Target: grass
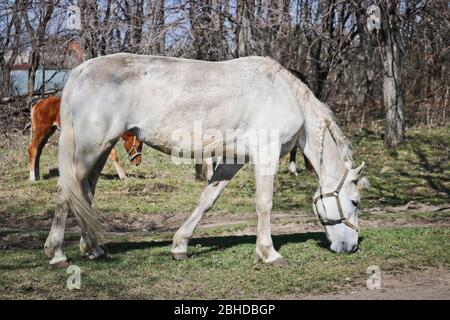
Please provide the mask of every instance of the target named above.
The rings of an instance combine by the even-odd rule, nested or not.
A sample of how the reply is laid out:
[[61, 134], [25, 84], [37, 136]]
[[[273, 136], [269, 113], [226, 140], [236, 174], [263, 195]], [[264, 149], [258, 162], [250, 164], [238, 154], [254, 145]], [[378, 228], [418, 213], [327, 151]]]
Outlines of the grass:
[[12, 250], [0, 256], [0, 269], [2, 273], [0, 280], [0, 298], [79, 298], [83, 299], [100, 298], [123, 298], [127, 299], [170, 298], [178, 299], [185, 298], [281, 298], [288, 295], [312, 294], [332, 291], [344, 285], [363, 285], [368, 276], [365, 271], [369, 265], [379, 265], [382, 272], [401, 272], [412, 268], [419, 270], [426, 267], [449, 264], [450, 230], [442, 228], [404, 228], [394, 229], [365, 230], [362, 234], [361, 250], [351, 256], [334, 254], [324, 248], [325, 239], [322, 233], [313, 233], [282, 235], [273, 237], [275, 244], [287, 261], [287, 267], [280, 268], [253, 263], [255, 236], [203, 237], [193, 240], [190, 251], [192, 258], [181, 262], [173, 261], [168, 255], [170, 241], [138, 241], [123, 237], [111, 238], [106, 246], [110, 255], [106, 260], [93, 262], [81, 257], [76, 244], [69, 245], [65, 251], [81, 269], [81, 290], [68, 290], [65, 286], [68, 275], [64, 270], [51, 268], [40, 250]]
[[[245, 222], [199, 229], [190, 247], [191, 260], [179, 262], [172, 261], [169, 254], [172, 231], [144, 233], [118, 233], [106, 235], [107, 260], [91, 262], [82, 257], [78, 249], [76, 229], [70, 228], [66, 236], [66, 255], [82, 269], [82, 289], [70, 291], [65, 286], [68, 274], [63, 270], [50, 267], [42, 249], [54, 208], [57, 176], [55, 144], [46, 148], [41, 159], [41, 174], [45, 178], [31, 185], [28, 181], [26, 145], [28, 138], [17, 136], [12, 139], [4, 139], [0, 144], [0, 238], [3, 243], [12, 243], [16, 239], [14, 247], [0, 248], [0, 299], [80, 298], [85, 299], [126, 298], [146, 299], [151, 298], [279, 298], [334, 291], [346, 285], [364, 286], [367, 277], [366, 270], [369, 265], [379, 265], [382, 272], [400, 272], [450, 264], [450, 229], [443, 227], [407, 227], [362, 230], [360, 250], [354, 255], [340, 255], [329, 252], [323, 232], [296, 233], [274, 236], [274, 243], [287, 262], [287, 267], [281, 268], [254, 263], [255, 236], [241, 235], [247, 226]], [[438, 205], [450, 203], [450, 170], [449, 163], [450, 127], [430, 130], [416, 129], [406, 131], [407, 143], [395, 152], [385, 150], [381, 137], [368, 133], [353, 136], [354, 156], [357, 163], [365, 159], [367, 166], [366, 174], [373, 187], [363, 193], [364, 207], [402, 206], [412, 200], [426, 204]], [[194, 166], [177, 166], [172, 164], [169, 157], [144, 147], [143, 165], [136, 168], [121, 160], [130, 179], [119, 181], [112, 164], [108, 163], [98, 184], [95, 206], [102, 213], [137, 217], [159, 213], [186, 213], [192, 211], [205, 183], [194, 181]], [[286, 158], [282, 160], [275, 186], [274, 211], [292, 213], [311, 212], [311, 196], [316, 186], [314, 174], [305, 172], [299, 156], [300, 176], [295, 178], [288, 174]], [[229, 185], [209, 215], [253, 213], [254, 209], [254, 184], [251, 167], [245, 167]], [[449, 219], [448, 211], [421, 213], [406, 211], [399, 213], [381, 213], [375, 219], [382, 220], [408, 219], [415, 222], [424, 219]], [[12, 227], [9, 223], [14, 218], [21, 222]], [[371, 215], [362, 215], [367, 221], [375, 218]], [[119, 148], [121, 159], [125, 159], [123, 149]], [[29, 226], [22, 221], [32, 222]]]
[[[357, 163], [363, 160], [367, 163], [366, 175], [373, 187], [364, 193], [362, 206], [371, 207], [401, 205], [414, 201], [429, 204], [441, 204], [450, 202], [450, 164], [449, 159], [450, 127], [430, 130], [418, 129], [407, 130], [407, 143], [394, 152], [384, 149], [382, 138], [369, 134], [353, 136], [354, 157]], [[132, 214], [143, 214], [192, 211], [205, 184], [194, 180], [194, 169], [192, 165], [175, 165], [170, 161], [170, 157], [148, 148], [144, 148], [143, 163], [139, 168], [132, 167], [124, 160], [121, 160], [130, 178], [124, 182], [118, 179], [112, 164], [108, 162], [99, 181], [95, 201], [96, 206], [102, 213], [115, 212], [124, 212]], [[53, 145], [45, 148], [41, 161], [41, 173], [44, 179], [34, 184], [28, 182], [26, 143], [26, 137], [18, 137], [13, 141], [7, 140], [0, 143], [0, 210], [18, 215], [34, 215], [41, 212], [53, 212], [57, 170], [56, 159], [57, 148]], [[296, 177], [289, 176], [287, 168], [288, 158], [282, 159], [280, 170], [275, 183], [274, 211], [283, 212], [311, 211], [311, 197], [317, 185], [314, 173], [304, 171], [301, 157], [299, 157], [300, 176]], [[212, 214], [219, 213], [246, 213], [254, 211], [254, 183], [252, 167], [246, 166], [228, 186], [212, 210]], [[123, 148], [119, 148], [121, 159], [125, 158]]]

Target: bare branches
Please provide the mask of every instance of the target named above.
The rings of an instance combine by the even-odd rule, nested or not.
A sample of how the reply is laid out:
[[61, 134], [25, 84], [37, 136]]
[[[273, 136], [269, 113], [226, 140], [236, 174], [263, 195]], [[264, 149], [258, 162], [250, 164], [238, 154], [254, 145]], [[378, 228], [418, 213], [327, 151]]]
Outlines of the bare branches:
[[[216, 61], [251, 55], [270, 56], [289, 68], [300, 71], [308, 81], [316, 94], [330, 102], [332, 108], [350, 122], [354, 120], [377, 121], [383, 113], [383, 32], [368, 33], [366, 26], [366, 9], [374, 1], [332, 0], [150, 0], [79, 0], [82, 30], [76, 32], [65, 29], [68, 6], [75, 2], [68, 0], [0, 0], [0, 60], [1, 96], [9, 96], [13, 93], [10, 75], [14, 66], [28, 67], [28, 92], [35, 92], [36, 74], [39, 68], [63, 69], [67, 65], [62, 62], [74, 41], [79, 44], [84, 60], [118, 52], [178, 56]], [[398, 27], [398, 41], [402, 56], [402, 74], [405, 78], [405, 106], [406, 122], [410, 124], [424, 118], [421, 104], [437, 111], [427, 118], [433, 123], [446, 123], [447, 103], [449, 80], [449, 50], [448, 23], [450, 19], [447, 1], [441, 0], [432, 1], [382, 0], [379, 5], [390, 3], [389, 9]]]

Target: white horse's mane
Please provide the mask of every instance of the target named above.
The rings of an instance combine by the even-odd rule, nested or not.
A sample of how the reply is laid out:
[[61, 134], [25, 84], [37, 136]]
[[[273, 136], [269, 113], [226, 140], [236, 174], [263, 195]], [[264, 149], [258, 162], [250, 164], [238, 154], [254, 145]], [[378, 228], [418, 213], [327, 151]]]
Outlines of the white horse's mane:
[[322, 161], [322, 157], [324, 134], [324, 130], [328, 129], [338, 148], [339, 153], [347, 166], [351, 168], [353, 161], [351, 145], [349, 141], [345, 136], [335, 121], [335, 117], [331, 109], [325, 104], [315, 97], [314, 93], [304, 83], [288, 70], [282, 67], [279, 70], [286, 78], [293, 89], [296, 96], [299, 101], [301, 106], [307, 106], [315, 113], [317, 120], [316, 143], [316, 151], [320, 164]]

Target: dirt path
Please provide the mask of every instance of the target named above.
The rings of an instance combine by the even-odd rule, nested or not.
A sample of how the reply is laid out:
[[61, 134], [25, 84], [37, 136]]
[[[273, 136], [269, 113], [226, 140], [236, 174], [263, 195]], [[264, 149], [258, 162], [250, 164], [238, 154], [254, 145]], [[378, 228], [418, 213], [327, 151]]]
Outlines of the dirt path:
[[[359, 221], [361, 229], [374, 228], [419, 227], [450, 227], [450, 204], [431, 206], [411, 202], [404, 206], [398, 207], [373, 208], [362, 211]], [[104, 215], [104, 219], [109, 228], [109, 234], [114, 235], [120, 234], [133, 237], [145, 237], [166, 232], [170, 233], [175, 232], [190, 215], [190, 213], [177, 213], [133, 214], [117, 212]], [[41, 243], [36, 240], [36, 233], [40, 232], [46, 234], [50, 228], [54, 214], [49, 212], [31, 216], [17, 216], [4, 212], [0, 212], [0, 229], [4, 235], [0, 237], [0, 249], [12, 249], [17, 248], [32, 249], [41, 247]], [[257, 230], [257, 218], [255, 213], [236, 214], [216, 213], [210, 213], [203, 218], [198, 230], [213, 231], [214, 235], [221, 236], [255, 235]], [[274, 212], [271, 219], [272, 223], [272, 231], [273, 235], [296, 233], [319, 232], [324, 230], [316, 217], [309, 213], [294, 213]], [[78, 226], [75, 218], [69, 216], [66, 231], [71, 232], [78, 232]], [[438, 215], [424, 215], [425, 212], [443, 213]]]
[[285, 299], [332, 300], [392, 300], [396, 299], [413, 300], [431, 300], [435, 299], [442, 300], [450, 300], [450, 270], [444, 267], [439, 268], [432, 268], [421, 271], [411, 271], [405, 274], [389, 275], [381, 273], [381, 285], [380, 289], [370, 290], [366, 287], [362, 286], [358, 288], [345, 288], [333, 294], [318, 295], [312, 296], [289, 296]]
[[[359, 287], [345, 287], [335, 293], [322, 295], [292, 296], [281, 297], [284, 299], [328, 299], [332, 300], [351, 299], [450, 299], [450, 271], [446, 265], [439, 268], [430, 268], [419, 272], [413, 270], [396, 274], [384, 274], [381, 269], [381, 290], [369, 290], [363, 282]], [[423, 227], [428, 226], [450, 228], [450, 205], [432, 206], [427, 206], [415, 203], [411, 203], [402, 207], [382, 208], [376, 208], [364, 210], [359, 222], [362, 228], [388, 228], [419, 226]], [[0, 237], [0, 249], [41, 249], [43, 236], [45, 236], [51, 226], [52, 214], [48, 213], [32, 216], [18, 217], [2, 212], [0, 216], [0, 225], [3, 231]], [[154, 214], [148, 215], [133, 215], [122, 213], [113, 213], [105, 217], [110, 227], [110, 234], [122, 234], [132, 238], [145, 237], [166, 232], [169, 236], [188, 218], [189, 213]], [[252, 235], [256, 234], [257, 219], [255, 213], [241, 214], [227, 214], [213, 213], [204, 217], [199, 229], [205, 231], [214, 231], [214, 235]], [[284, 234], [323, 231], [322, 227], [314, 216], [306, 213], [274, 213], [272, 217], [272, 234]], [[78, 231], [74, 218], [69, 218], [68, 231]], [[415, 214], [435, 212], [440, 214], [435, 215]]]

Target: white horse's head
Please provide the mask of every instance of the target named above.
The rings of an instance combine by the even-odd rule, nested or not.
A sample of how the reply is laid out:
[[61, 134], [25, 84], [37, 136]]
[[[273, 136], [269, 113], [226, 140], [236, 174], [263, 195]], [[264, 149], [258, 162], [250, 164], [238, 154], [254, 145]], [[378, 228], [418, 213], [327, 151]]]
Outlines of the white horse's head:
[[324, 226], [328, 238], [331, 243], [330, 249], [334, 252], [341, 253], [354, 253], [358, 248], [358, 208], [360, 200], [360, 189], [368, 184], [367, 179], [361, 177], [365, 165], [364, 161], [357, 169], [347, 169], [345, 173], [334, 190], [326, 190], [319, 188], [314, 197], [313, 206], [316, 214]]

